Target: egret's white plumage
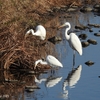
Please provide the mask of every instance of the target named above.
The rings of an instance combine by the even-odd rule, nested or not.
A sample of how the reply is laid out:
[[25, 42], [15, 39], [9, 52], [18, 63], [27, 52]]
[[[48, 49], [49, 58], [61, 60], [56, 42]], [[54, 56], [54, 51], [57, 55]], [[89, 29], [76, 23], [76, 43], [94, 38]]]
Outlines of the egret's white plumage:
[[32, 33], [32, 35], [39, 36], [41, 40], [45, 40], [46, 36], [46, 30], [42, 25], [38, 25], [36, 28], [36, 32], [35, 33], [33, 29], [28, 30], [25, 35], [27, 36], [29, 33]]
[[55, 67], [63, 67], [62, 63], [57, 59], [53, 56], [52, 55], [48, 55], [46, 58], [46, 61], [43, 61], [42, 59], [35, 61], [35, 69], [38, 63], [43, 64], [48, 64], [52, 67], [54, 68]]
[[74, 33], [70, 33], [68, 36], [68, 31], [70, 30], [71, 26], [69, 22], [66, 22], [66, 23], [60, 26], [59, 28], [66, 26], [68, 26], [68, 28], [66, 28], [65, 32], [65, 36], [67, 40], [68, 41], [71, 48], [75, 50], [81, 55], [82, 55], [82, 45], [80, 40], [76, 34]]

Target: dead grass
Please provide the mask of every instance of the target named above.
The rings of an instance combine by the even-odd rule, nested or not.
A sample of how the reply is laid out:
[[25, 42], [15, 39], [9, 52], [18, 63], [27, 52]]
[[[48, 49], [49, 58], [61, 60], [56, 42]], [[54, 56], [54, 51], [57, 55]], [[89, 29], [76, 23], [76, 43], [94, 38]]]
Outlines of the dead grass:
[[[5, 0], [0, 0], [0, 69], [8, 69], [12, 68], [17, 69], [34, 69], [34, 61], [38, 59], [40, 59], [41, 55], [40, 50], [44, 53], [43, 55], [49, 54], [55, 51], [52, 51], [53, 46], [51, 45], [52, 46], [51, 51], [49, 47], [47, 50], [46, 46], [42, 45], [41, 41], [37, 41], [40, 40], [36, 37], [29, 36], [26, 40], [25, 37], [24, 38], [27, 29], [32, 28], [36, 28], [34, 27], [38, 24], [41, 24], [45, 26], [47, 30], [47, 38], [51, 37], [56, 34], [56, 31], [50, 31], [53, 34], [49, 35], [49, 33], [48, 35], [50, 29], [47, 27], [52, 27], [56, 26], [57, 23], [55, 23], [51, 24], [51, 19], [47, 24], [46, 21], [48, 17], [48, 16], [45, 15], [47, 14], [49, 9], [53, 9], [53, 7], [57, 6], [57, 7], [65, 5], [69, 5], [73, 4], [73, 1], [75, 2], [75, 5], [81, 5], [81, 0]], [[19, 95], [21, 94], [22, 96], [22, 100], [24, 100], [24, 93], [25, 87], [26, 85], [30, 86], [31, 85], [35, 85], [34, 78], [33, 76], [24, 75], [25, 73], [21, 75], [18, 72], [20, 71], [14, 72], [14, 70], [12, 75], [10, 72], [6, 72], [0, 71], [0, 96], [8, 94], [7, 95], [10, 97], [6, 100], [13, 100], [15, 96], [15, 99], [17, 100], [17, 97], [19, 100]], [[48, 69], [51, 67], [44, 66], [40, 66], [38, 70], [43, 69]], [[5, 81], [6, 79], [11, 80], [19, 80], [16, 82], [10, 82]], [[94, 0], [82, 0], [85, 2], [83, 3], [88, 2], [89, 4]]]
[[[0, 69], [8, 69], [12, 66], [20, 68], [28, 68], [32, 69], [34, 67], [34, 63], [33, 63], [36, 59], [40, 58], [40, 54], [39, 50], [42, 48], [44, 49], [42, 50], [46, 50], [46, 48], [42, 46], [42, 47], [40, 47], [36, 37], [31, 37], [26, 40], [24, 37], [25, 35], [26, 30], [30, 28], [34, 28], [37, 24], [41, 24], [45, 26], [46, 28], [45, 24], [48, 17], [46, 14], [48, 13], [48, 10], [53, 9], [56, 5], [56, 7], [66, 5], [70, 5], [74, 3], [76, 5], [81, 5], [81, 0], [6, 0], [4, 3], [4, 0], [0, 0]], [[47, 37], [49, 37], [48, 35], [47, 33]], [[33, 43], [32, 41], [34, 41], [34, 45]], [[85, 1], [87, 0], [83, 0]], [[90, 0], [89, 1], [90, 3]]]

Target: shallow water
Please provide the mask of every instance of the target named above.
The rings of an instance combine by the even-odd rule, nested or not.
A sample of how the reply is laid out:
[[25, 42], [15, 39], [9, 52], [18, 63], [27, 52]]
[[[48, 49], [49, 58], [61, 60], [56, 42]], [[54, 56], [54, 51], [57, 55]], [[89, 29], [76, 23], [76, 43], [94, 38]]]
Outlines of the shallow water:
[[[89, 29], [83, 30], [79, 30], [79, 32], [77, 32], [77, 35], [83, 33], [87, 34], [88, 38], [87, 36], [86, 40], [80, 40], [82, 41], [86, 41], [89, 39], [94, 39], [97, 41], [97, 45], [92, 45], [91, 43], [88, 47], [84, 48], [83, 49], [83, 55], [81, 56], [76, 52], [75, 60], [75, 64], [73, 67], [73, 51], [69, 46], [68, 42], [65, 40], [64, 31], [66, 29], [61, 29], [57, 31], [58, 33], [57, 35], [62, 37], [63, 39], [64, 40], [56, 44], [55, 45], [55, 50], [57, 54], [58, 59], [61, 61], [64, 67], [59, 69], [60, 70], [56, 70], [55, 74], [52, 74], [52, 76], [49, 70], [47, 73], [43, 73], [38, 76], [38, 78], [35, 76], [27, 76], [29, 77], [27, 81], [31, 82], [33, 85], [33, 81], [32, 79], [33, 77], [37, 78], [37, 82], [36, 83], [39, 88], [40, 86], [40, 89], [37, 89], [32, 92], [26, 92], [24, 88], [22, 93], [19, 92], [19, 94], [17, 98], [16, 95], [11, 94], [10, 97], [11, 95], [13, 99], [11, 100], [16, 100], [14, 99], [18, 98], [18, 100], [100, 100], [100, 77], [99, 79], [100, 73], [100, 58], [99, 54], [100, 48], [100, 37], [98, 37], [94, 36], [94, 33], [100, 33], [100, 28], [91, 27], [91, 28], [93, 31], [94, 32], [89, 32]], [[94, 13], [79, 13], [81, 12], [75, 14], [71, 14], [72, 16], [72, 18], [64, 18], [65, 15], [60, 16], [60, 18], [58, 15], [58, 19], [59, 23], [63, 23], [67, 21], [68, 21], [71, 23], [72, 27], [71, 31], [75, 30], [75, 25], [80, 25], [80, 24], [84, 25], [91, 24], [100, 24], [100, 16], [94, 15]], [[89, 60], [95, 62], [94, 65], [90, 66], [88, 66], [84, 63]], [[73, 69], [78, 68], [77, 70], [73, 71], [74, 72], [73, 74], [69, 74]], [[77, 14], [81, 15], [77, 17]], [[19, 76], [18, 79], [22, 77], [20, 76]]]
[[[90, 33], [88, 29], [84, 30], [82, 30], [79, 32], [77, 32], [77, 35], [84, 33], [88, 36], [86, 40], [82, 40], [82, 41], [86, 41], [89, 39], [94, 39], [97, 41], [97, 45], [90, 44], [88, 47], [84, 48], [83, 49], [83, 55], [81, 56], [80, 57], [78, 53], [76, 53], [75, 64], [74, 68], [76, 68], [79, 66], [81, 66], [79, 72], [78, 69], [73, 73], [75, 74], [69, 74], [74, 76], [70, 77], [72, 78], [68, 80], [68, 74], [72, 71], [73, 67], [73, 51], [69, 46], [68, 42], [66, 41], [64, 36], [64, 30], [66, 29], [62, 29], [58, 30], [58, 35], [59, 35], [63, 34], [63, 36], [62, 36], [64, 39], [59, 43], [55, 45], [56, 51], [58, 55], [59, 60], [61, 61], [64, 67], [57, 70], [55, 74], [53, 75], [51, 75], [49, 71], [47, 74], [43, 74], [40, 76], [39, 77], [40, 80], [44, 78], [47, 79], [49, 77], [53, 77], [53, 79], [55, 78], [56, 82], [56, 84], [54, 80], [53, 82], [54, 83], [51, 87], [50, 83], [48, 86], [48, 81], [43, 81], [40, 83], [37, 82], [38, 86], [42, 88], [29, 94], [31, 96], [27, 97], [28, 93], [25, 93], [25, 100], [65, 100], [63, 99], [70, 100], [99, 100], [100, 98], [100, 77], [99, 79], [100, 73], [100, 58], [99, 54], [100, 48], [100, 37], [98, 37], [94, 36], [94, 33], [100, 33], [100, 28], [91, 27], [91, 29], [94, 31]], [[100, 24], [100, 17], [89, 12], [90, 13], [81, 13], [78, 19], [80, 20], [77, 20], [76, 18], [76, 14], [71, 14], [73, 15], [72, 18], [59, 18], [59, 22], [60, 20], [62, 24], [63, 23], [66, 21], [68, 21], [70, 22], [72, 26], [72, 30], [74, 30], [75, 25], [80, 25], [78, 24], [86, 25], [90, 23], [91, 24]], [[88, 66], [84, 63], [89, 60], [95, 62], [94, 65]], [[57, 83], [57, 78], [59, 78]], [[49, 82], [52, 78], [51, 79], [49, 78]]]

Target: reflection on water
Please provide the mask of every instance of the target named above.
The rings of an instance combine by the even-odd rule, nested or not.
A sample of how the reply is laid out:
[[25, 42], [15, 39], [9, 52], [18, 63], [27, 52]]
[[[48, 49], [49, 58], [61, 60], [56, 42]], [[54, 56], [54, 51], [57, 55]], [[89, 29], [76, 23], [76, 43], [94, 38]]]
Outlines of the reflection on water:
[[35, 78], [35, 82], [41, 84], [42, 82], [48, 80], [45, 78], [39, 79], [38, 80], [36, 76], [34, 76]]
[[68, 97], [68, 90], [66, 89], [68, 85], [70, 88], [75, 88], [75, 86], [79, 80], [81, 76], [82, 66], [83, 65], [80, 65], [76, 68], [72, 69], [71, 73], [70, 71], [66, 79], [64, 80], [63, 85], [63, 93], [62, 97], [65, 99], [69, 98]]
[[[36, 99], [41, 94], [38, 94], [36, 95], [37, 92], [35, 91], [39, 91], [41, 90], [43, 86], [41, 88], [41, 84], [44, 85], [45, 89], [47, 88], [50, 89], [51, 87], [55, 87], [60, 81], [63, 87], [63, 92], [62, 97], [64, 98], [68, 98], [68, 93], [67, 86], [72, 87], [77, 83], [80, 78], [82, 67], [81, 65], [76, 68], [72, 69], [72, 70], [68, 75], [66, 79], [64, 79], [64, 82], [61, 82], [63, 78], [64, 77], [57, 75], [59, 74], [53, 74], [53, 75], [49, 73], [48, 72], [48, 76], [47, 77], [47, 73], [33, 74], [27, 74], [27, 71], [22, 71], [18, 73], [15, 72], [17, 71], [13, 71], [13, 74], [12, 71], [2, 71], [3, 73], [1, 75], [2, 79], [1, 77], [0, 82], [1, 90], [3, 91], [0, 91], [0, 98], [10, 98], [10, 100], [14, 100], [12, 99], [16, 98], [15, 95], [16, 97], [17, 95], [17, 100], [20, 96], [21, 100], [25, 100], [24, 97], [25, 94], [27, 98], [27, 99], [32, 98]], [[45, 93], [44, 95], [46, 95]]]
[[62, 77], [54, 76], [50, 75], [52, 76], [50, 76], [47, 78], [37, 79], [35, 75], [35, 82], [41, 84], [44, 80], [45, 82], [45, 86], [48, 88], [50, 88], [54, 86], [61, 81]]
[[61, 81], [62, 77], [51, 77], [53, 76], [49, 77], [47, 81], [46, 82], [46, 87], [48, 87], [49, 88], [54, 86]]
[[73, 69], [72, 70], [68, 75], [66, 80], [65, 78], [63, 90], [65, 90], [65, 87], [68, 86], [72, 88], [73, 88], [76, 83], [77, 83], [80, 78], [81, 75], [82, 65], [79, 65], [77, 68]]

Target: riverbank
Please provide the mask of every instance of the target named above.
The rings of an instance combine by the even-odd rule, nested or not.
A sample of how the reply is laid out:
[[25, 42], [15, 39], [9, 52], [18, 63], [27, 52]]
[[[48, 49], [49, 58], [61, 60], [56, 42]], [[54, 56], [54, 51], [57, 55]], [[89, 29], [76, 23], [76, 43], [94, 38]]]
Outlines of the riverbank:
[[[42, 57], [41, 54], [40, 50], [42, 49], [42, 52], [46, 52], [44, 55], [48, 54], [48, 49], [44, 45], [48, 38], [54, 36], [56, 33], [56, 29], [53, 31], [55, 31], [53, 35], [48, 33], [48, 31], [50, 27], [55, 28], [52, 26], [47, 26], [47, 20], [49, 20], [54, 17], [56, 12], [63, 8], [67, 8], [73, 6], [73, 5], [76, 6], [80, 7], [85, 4], [90, 4], [94, 1], [92, 0], [84, 0], [84, 2], [81, 1], [83, 0], [71, 0], [73, 1], [67, 0], [38, 0], [34, 1], [30, 0], [19, 1], [15, 0], [5, 1], [5, 2], [2, 0], [0, 3], [1, 12], [0, 13], [1, 17], [0, 18], [1, 22], [0, 23], [0, 69], [7, 69], [11, 68], [18, 69], [34, 69], [34, 62]], [[35, 28], [38, 24], [42, 24], [47, 30], [47, 38], [46, 40], [41, 42], [38, 37], [30, 36], [27, 38], [25, 38], [25, 34], [27, 30], [31, 28]], [[50, 66], [43, 66], [42, 69], [50, 68]], [[40, 70], [42, 68], [38, 67], [40, 68], [36, 70]]]

